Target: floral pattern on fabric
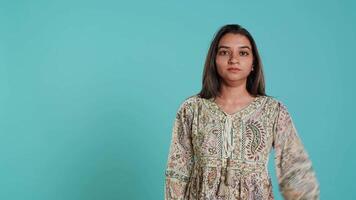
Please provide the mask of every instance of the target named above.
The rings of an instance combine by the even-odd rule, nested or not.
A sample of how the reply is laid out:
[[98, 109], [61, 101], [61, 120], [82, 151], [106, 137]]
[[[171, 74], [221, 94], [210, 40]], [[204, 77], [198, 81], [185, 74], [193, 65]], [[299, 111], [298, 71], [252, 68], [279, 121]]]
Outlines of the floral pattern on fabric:
[[[165, 175], [165, 200], [194, 200], [253, 199], [273, 200], [272, 183], [267, 168], [270, 151], [275, 150], [276, 173], [281, 193], [286, 200], [299, 199], [319, 199], [319, 185], [309, 157], [299, 137], [290, 115], [285, 105], [273, 97], [263, 96], [256, 97], [254, 101], [239, 111], [231, 115], [226, 113], [217, 105], [213, 99], [204, 99], [194, 95], [186, 99], [180, 106], [177, 112], [172, 131], [172, 136]], [[233, 149], [230, 157], [224, 157], [224, 124], [228, 114], [232, 121], [232, 135]]]

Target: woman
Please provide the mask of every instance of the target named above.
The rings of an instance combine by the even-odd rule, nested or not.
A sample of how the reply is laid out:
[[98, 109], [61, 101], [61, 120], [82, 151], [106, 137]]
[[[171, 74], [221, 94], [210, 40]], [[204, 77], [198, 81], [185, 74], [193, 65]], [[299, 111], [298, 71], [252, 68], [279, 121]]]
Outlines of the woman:
[[248, 31], [239, 25], [232, 24], [223, 26], [216, 34], [209, 49], [205, 64], [202, 90], [197, 94], [186, 98], [179, 108], [174, 123], [166, 171], [165, 190], [165, 199], [262, 199], [274, 199], [271, 181], [267, 168], [270, 151], [274, 148], [275, 154], [275, 163], [280, 192], [285, 199], [319, 199], [319, 185], [309, 157], [298, 134], [287, 108], [282, 102], [271, 96], [265, 94], [264, 78], [261, 60], [254, 40]]

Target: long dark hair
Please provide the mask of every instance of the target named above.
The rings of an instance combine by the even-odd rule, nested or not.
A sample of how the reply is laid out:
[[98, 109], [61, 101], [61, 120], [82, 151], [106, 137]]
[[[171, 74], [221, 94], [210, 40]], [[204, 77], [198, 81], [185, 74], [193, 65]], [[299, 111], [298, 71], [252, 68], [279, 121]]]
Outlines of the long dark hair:
[[229, 33], [240, 34], [246, 36], [249, 40], [252, 46], [253, 62], [254, 70], [250, 72], [249, 76], [247, 78], [246, 88], [249, 93], [253, 96], [268, 96], [265, 92], [265, 83], [262, 64], [257, 48], [256, 44], [253, 38], [249, 32], [244, 28], [240, 25], [236, 24], [228, 24], [221, 27], [217, 32], [214, 37], [212, 41], [205, 61], [201, 91], [197, 94], [202, 98], [209, 98], [219, 96], [221, 83], [221, 78], [218, 74], [215, 61], [218, 48], [219, 41], [225, 34]]

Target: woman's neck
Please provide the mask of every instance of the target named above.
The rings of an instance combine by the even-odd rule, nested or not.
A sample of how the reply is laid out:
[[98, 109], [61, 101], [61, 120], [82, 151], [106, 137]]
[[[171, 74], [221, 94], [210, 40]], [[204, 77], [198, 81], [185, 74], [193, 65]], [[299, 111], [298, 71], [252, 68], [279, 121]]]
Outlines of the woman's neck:
[[246, 88], [246, 84], [236, 85], [233, 86], [231, 85], [222, 84], [220, 90], [220, 94], [218, 98], [221, 100], [222, 100], [227, 103], [237, 103], [243, 101], [249, 100], [254, 97], [248, 92]]

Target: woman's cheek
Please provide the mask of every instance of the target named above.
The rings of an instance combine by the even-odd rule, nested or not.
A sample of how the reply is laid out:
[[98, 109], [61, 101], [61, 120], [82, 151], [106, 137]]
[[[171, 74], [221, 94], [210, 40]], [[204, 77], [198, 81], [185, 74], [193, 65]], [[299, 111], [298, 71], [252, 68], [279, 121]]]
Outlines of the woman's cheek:
[[220, 66], [223, 66], [227, 64], [227, 59], [223, 58], [217, 58], [216, 60], [216, 64]]

